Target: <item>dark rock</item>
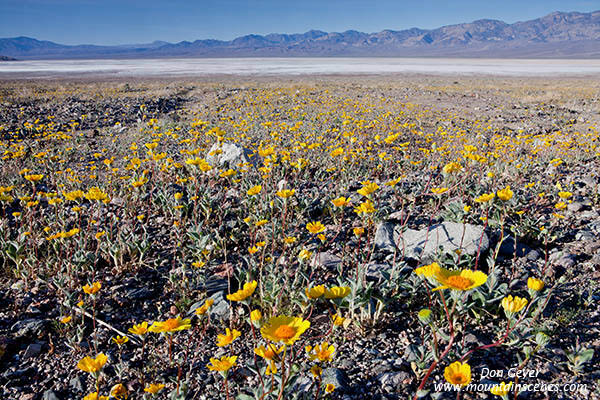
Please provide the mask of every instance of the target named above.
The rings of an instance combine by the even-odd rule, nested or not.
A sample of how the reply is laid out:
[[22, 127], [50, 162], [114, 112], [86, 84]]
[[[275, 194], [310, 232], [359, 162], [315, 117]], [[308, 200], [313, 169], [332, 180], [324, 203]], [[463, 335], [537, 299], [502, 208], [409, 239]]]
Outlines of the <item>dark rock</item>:
[[25, 319], [16, 323], [11, 327], [11, 331], [15, 332], [14, 336], [17, 338], [32, 337], [40, 337], [44, 335], [47, 331], [49, 322], [47, 320], [39, 319]]
[[209, 296], [218, 292], [224, 292], [228, 291], [229, 287], [228, 280], [224, 278], [214, 277], [210, 277], [205, 283], [203, 288]]
[[322, 381], [325, 385], [330, 383], [334, 385], [338, 390], [344, 391], [348, 389], [348, 378], [343, 370], [336, 368], [325, 368], [322, 373]]
[[310, 265], [313, 267], [322, 266], [329, 270], [335, 271], [342, 261], [340, 257], [332, 253], [328, 252], [321, 252], [314, 255]]
[[55, 393], [55, 392], [51, 390], [48, 390], [43, 393], [42, 400], [59, 400], [59, 399]]
[[222, 320], [226, 320], [229, 316], [230, 312], [230, 306], [229, 301], [225, 298], [225, 294], [224, 290], [216, 293], [209, 297], [214, 300], [213, 304], [209, 309], [208, 313], [212, 319]]
[[382, 386], [389, 386], [395, 389], [399, 388], [404, 387], [412, 382], [413, 378], [408, 372], [402, 371], [398, 371], [396, 372], [386, 372], [381, 374], [377, 376], [377, 380], [379, 381]]
[[42, 349], [42, 344], [38, 343], [32, 343], [27, 347], [23, 356], [23, 359], [27, 359], [30, 358], [35, 357], [41, 353]]
[[[515, 254], [515, 240], [513, 236], [507, 236], [503, 241], [500, 247], [499, 254], [507, 258], [512, 258]], [[529, 247], [521, 243], [517, 239], [516, 248], [516, 257], [523, 257], [527, 255], [531, 250]]]
[[84, 392], [86, 387], [85, 384], [85, 380], [80, 376], [76, 376], [69, 381], [69, 386], [73, 389], [78, 392]]

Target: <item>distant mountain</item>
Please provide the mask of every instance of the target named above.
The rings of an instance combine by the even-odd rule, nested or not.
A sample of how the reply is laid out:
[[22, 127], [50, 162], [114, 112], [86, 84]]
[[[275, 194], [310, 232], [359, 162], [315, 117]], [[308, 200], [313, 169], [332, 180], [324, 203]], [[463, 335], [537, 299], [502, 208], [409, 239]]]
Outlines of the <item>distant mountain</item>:
[[24, 37], [0, 39], [0, 54], [21, 59], [141, 58], [182, 57], [292, 57], [347, 56], [351, 57], [372, 56], [422, 57], [566, 58], [600, 58], [600, 10], [591, 13], [569, 12], [556, 12], [534, 20], [509, 24], [501, 21], [486, 19], [429, 30], [414, 28], [399, 31], [387, 30], [376, 33], [365, 33], [352, 30], [339, 33], [312, 30], [302, 34], [292, 34], [246, 35], [230, 41], [212, 40], [183, 41], [178, 43], [170, 43], [159, 41], [147, 44], [109, 46], [83, 45], [70, 46]]
[[17, 59], [11, 57], [5, 56], [0, 55], [0, 61], [17, 61]]

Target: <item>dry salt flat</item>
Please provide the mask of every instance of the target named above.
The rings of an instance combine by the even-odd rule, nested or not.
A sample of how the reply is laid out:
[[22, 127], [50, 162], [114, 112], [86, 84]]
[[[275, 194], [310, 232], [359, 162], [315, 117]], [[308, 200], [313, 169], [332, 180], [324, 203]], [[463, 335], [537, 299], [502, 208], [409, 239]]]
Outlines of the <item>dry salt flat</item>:
[[177, 58], [179, 59], [91, 60], [43, 60], [8, 62], [0, 64], [0, 78], [58, 78], [72, 76], [101, 77], [162, 76], [215, 76], [219, 75], [248, 76], [321, 75], [377, 75], [398, 74], [453, 75], [466, 76], [477, 75], [512, 76], [589, 76], [600, 75], [600, 60], [570, 60], [564, 59], [542, 60], [418, 58]]

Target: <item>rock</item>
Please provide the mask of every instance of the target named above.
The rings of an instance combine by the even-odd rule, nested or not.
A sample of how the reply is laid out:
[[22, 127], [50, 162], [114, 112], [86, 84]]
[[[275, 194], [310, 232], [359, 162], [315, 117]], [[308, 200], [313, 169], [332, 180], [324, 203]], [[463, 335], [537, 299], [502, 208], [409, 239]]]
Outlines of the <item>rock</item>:
[[431, 226], [430, 229], [413, 230], [409, 229], [401, 233], [399, 225], [388, 222], [379, 225], [375, 235], [375, 247], [380, 250], [389, 251], [404, 251], [405, 257], [424, 261], [431, 261], [439, 252], [448, 253], [460, 251], [464, 254], [473, 255], [479, 250], [484, 253], [489, 247], [489, 240], [482, 227], [476, 225], [447, 222]]
[[27, 319], [20, 321], [16, 322], [11, 328], [12, 331], [16, 333], [13, 335], [17, 338], [22, 338], [32, 336], [39, 337], [46, 333], [48, 326], [48, 321], [41, 319]]
[[344, 371], [340, 369], [336, 368], [327, 368], [323, 369], [322, 376], [322, 380], [323, 384], [332, 384], [336, 387], [334, 388], [344, 391], [348, 389], [348, 379]]
[[596, 239], [596, 235], [592, 232], [588, 230], [579, 230], [575, 235], [575, 239], [578, 241], [590, 241]]
[[34, 357], [40, 354], [42, 349], [42, 345], [39, 343], [32, 343], [27, 347], [23, 356], [23, 359], [26, 359]]
[[258, 164], [258, 158], [259, 156], [248, 149], [233, 143], [215, 143], [209, 150], [205, 160], [211, 165], [226, 168], [238, 169], [242, 163], [249, 163], [255, 166]]
[[340, 257], [330, 252], [319, 252], [313, 256], [311, 263], [312, 268], [320, 266], [325, 267], [326, 269], [335, 271], [342, 261]]
[[591, 261], [595, 266], [599, 266], [600, 264], [600, 251], [592, 256]]
[[43, 393], [42, 400], [59, 400], [59, 399], [55, 393], [51, 390], [48, 390]]
[[154, 296], [154, 292], [145, 287], [140, 287], [142, 288], [136, 288], [130, 289], [127, 293], [126, 298], [133, 300], [141, 300], [148, 299]]
[[[512, 258], [515, 254], [515, 239], [511, 236], [507, 236], [503, 241], [500, 247], [499, 254], [507, 258]], [[516, 257], [523, 257], [527, 255], [531, 250], [529, 247], [517, 241], [516, 246]]]
[[224, 278], [217, 277], [213, 277], [209, 278], [204, 285], [203, 289], [206, 291], [208, 295], [211, 295], [218, 292], [225, 292], [229, 289], [228, 280]]
[[529, 261], [536, 261], [541, 258], [541, 255], [539, 251], [535, 250], [531, 250], [526, 256], [526, 259]]
[[550, 258], [551, 263], [562, 268], [567, 269], [575, 266], [576, 262], [576, 256], [569, 253], [558, 252], [551, 255]]
[[366, 279], [371, 280], [379, 281], [383, 279], [391, 273], [392, 267], [390, 264], [374, 263], [369, 263], [366, 267]]
[[70, 380], [69, 383], [69, 387], [70, 387], [76, 391], [81, 392], [85, 391], [85, 382], [82, 378], [81, 376], [76, 376]]
[[377, 380], [379, 381], [382, 386], [389, 386], [395, 389], [398, 388], [404, 387], [412, 382], [413, 378], [408, 372], [402, 371], [395, 372], [385, 372], [377, 376]]
[[225, 291], [220, 291], [213, 294], [210, 298], [214, 300], [213, 304], [209, 309], [208, 313], [212, 319], [223, 320], [228, 319], [230, 312], [230, 305], [225, 296]]
[[582, 203], [578, 202], [573, 202], [569, 204], [568, 203], [567, 209], [568, 211], [573, 212], [577, 212], [581, 211], [584, 207], [584, 206]]

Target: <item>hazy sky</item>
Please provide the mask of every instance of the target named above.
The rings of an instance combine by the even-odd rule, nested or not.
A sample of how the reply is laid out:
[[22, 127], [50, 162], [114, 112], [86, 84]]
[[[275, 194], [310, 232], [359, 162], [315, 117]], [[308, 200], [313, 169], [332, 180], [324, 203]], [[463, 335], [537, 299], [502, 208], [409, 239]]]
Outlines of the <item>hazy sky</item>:
[[575, 11], [588, 12], [600, 9], [600, 0], [413, 0], [409, 1], [393, 0], [299, 0], [295, 1], [269, 0], [248, 1], [230, 0], [0, 0], [0, 37], [26, 36], [68, 44], [112, 44], [143, 43], [159, 40], [172, 42], [211, 38], [227, 40], [250, 33], [264, 34], [273, 33], [301, 33], [311, 29], [340, 32], [351, 29], [367, 32], [375, 32], [385, 29], [399, 30], [413, 27], [430, 28], [484, 18], [500, 19], [509, 23], [536, 18], [554, 11]]

